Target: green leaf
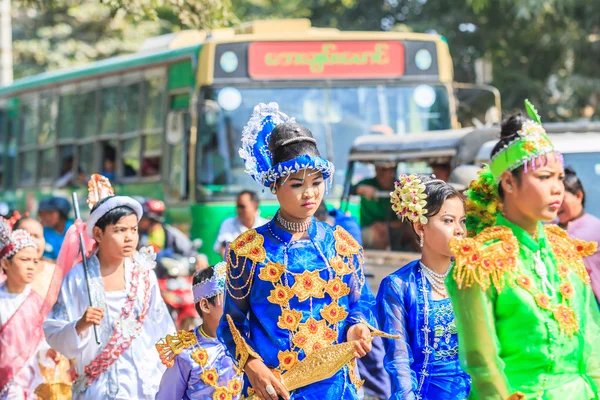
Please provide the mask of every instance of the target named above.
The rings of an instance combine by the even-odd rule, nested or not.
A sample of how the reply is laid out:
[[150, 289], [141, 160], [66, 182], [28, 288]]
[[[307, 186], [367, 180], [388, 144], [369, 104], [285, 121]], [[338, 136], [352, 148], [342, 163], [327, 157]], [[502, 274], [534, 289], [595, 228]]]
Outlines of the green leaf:
[[525, 106], [527, 113], [531, 119], [535, 122], [539, 124], [542, 124], [541, 119], [537, 111], [531, 102], [527, 99], [525, 101]]

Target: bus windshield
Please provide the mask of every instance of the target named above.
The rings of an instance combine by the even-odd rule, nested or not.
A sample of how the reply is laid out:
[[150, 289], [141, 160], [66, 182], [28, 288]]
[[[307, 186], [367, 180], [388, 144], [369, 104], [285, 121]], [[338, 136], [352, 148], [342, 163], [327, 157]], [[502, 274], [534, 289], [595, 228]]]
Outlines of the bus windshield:
[[357, 137], [370, 134], [392, 135], [397, 134], [412, 134], [428, 130], [450, 129], [451, 125], [447, 87], [441, 85], [416, 84], [412, 85], [386, 85], [287, 87], [249, 88], [233, 87], [207, 88], [204, 93], [205, 104], [211, 105], [214, 111], [204, 112], [199, 128], [197, 160], [197, 175], [198, 199], [228, 197], [244, 189], [253, 187], [251, 179], [244, 172], [244, 165], [238, 154], [243, 128], [252, 113], [254, 106], [261, 102], [278, 102], [281, 111], [295, 118], [297, 122], [308, 127], [316, 138], [321, 155], [333, 161], [335, 165], [334, 185], [329, 195], [338, 196], [342, 193], [349, 150]]

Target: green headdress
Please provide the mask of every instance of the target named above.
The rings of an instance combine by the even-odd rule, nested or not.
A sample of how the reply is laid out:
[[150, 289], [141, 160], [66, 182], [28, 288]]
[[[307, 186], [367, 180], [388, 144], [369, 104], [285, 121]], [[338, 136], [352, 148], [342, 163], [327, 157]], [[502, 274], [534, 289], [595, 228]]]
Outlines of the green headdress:
[[467, 227], [470, 234], [476, 234], [486, 227], [494, 223], [496, 214], [502, 210], [498, 193], [498, 185], [504, 171], [512, 171], [523, 166], [524, 174], [548, 163], [549, 157], [554, 156], [557, 161], [563, 162], [562, 156], [554, 147], [541, 124], [541, 120], [535, 108], [529, 101], [525, 99], [525, 108], [531, 120], [524, 123], [515, 140], [508, 143], [497, 153], [492, 158], [490, 164], [485, 166], [479, 174], [479, 178], [471, 184], [467, 193]]

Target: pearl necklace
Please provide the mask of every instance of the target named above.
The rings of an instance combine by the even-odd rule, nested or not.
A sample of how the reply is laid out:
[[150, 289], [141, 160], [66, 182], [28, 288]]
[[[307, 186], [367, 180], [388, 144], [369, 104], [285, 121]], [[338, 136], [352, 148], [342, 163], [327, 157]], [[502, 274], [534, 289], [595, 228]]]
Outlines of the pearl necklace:
[[291, 222], [286, 220], [282, 217], [280, 213], [278, 213], [276, 218], [278, 223], [286, 230], [295, 233], [304, 232], [308, 231], [312, 221], [312, 218], [310, 217], [304, 221], [300, 222]]
[[441, 274], [437, 273], [431, 269], [420, 262], [421, 269], [423, 274], [428, 281], [431, 285], [434, 291], [441, 295], [445, 297], [447, 296], [447, 290], [445, 284], [445, 280], [449, 273], [450, 269], [448, 269], [445, 273]]

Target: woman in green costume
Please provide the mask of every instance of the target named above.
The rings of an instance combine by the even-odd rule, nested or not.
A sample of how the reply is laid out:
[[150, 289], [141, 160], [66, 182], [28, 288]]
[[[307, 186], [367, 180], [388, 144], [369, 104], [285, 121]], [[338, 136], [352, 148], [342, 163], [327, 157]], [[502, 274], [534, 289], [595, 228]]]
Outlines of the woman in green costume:
[[558, 226], [541, 224], [555, 219], [564, 194], [563, 177], [563, 159], [550, 142], [533, 107], [526, 100], [526, 107], [532, 121], [519, 114], [513, 115], [502, 124], [501, 139], [493, 151], [491, 163], [482, 170], [478, 179], [472, 183], [467, 194], [467, 226], [470, 238], [453, 240], [451, 247], [457, 261], [446, 282], [455, 312], [459, 339], [459, 356], [464, 369], [472, 378], [471, 399], [525, 399], [578, 400], [597, 399], [600, 380], [600, 316], [582, 259], [593, 252], [598, 244], [571, 239]]

